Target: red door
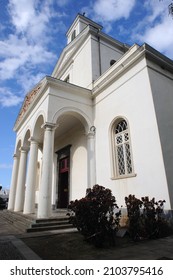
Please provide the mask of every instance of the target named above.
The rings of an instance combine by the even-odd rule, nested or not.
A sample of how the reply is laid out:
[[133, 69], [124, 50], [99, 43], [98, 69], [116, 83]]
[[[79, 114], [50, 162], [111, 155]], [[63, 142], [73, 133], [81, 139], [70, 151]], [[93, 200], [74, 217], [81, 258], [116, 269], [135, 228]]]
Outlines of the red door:
[[59, 176], [58, 193], [58, 208], [67, 208], [69, 201], [69, 157], [68, 157], [61, 159], [59, 162]]

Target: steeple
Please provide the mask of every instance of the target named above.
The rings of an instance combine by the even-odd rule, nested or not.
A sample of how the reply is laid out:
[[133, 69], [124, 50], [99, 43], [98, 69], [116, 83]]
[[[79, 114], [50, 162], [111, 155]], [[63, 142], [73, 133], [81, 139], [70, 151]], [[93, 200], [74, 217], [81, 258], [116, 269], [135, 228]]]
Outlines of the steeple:
[[102, 26], [96, 23], [90, 19], [84, 16], [85, 15], [78, 14], [77, 16], [70, 27], [66, 34], [67, 38], [67, 44], [68, 44], [74, 40], [76, 36], [77, 36], [89, 25], [99, 30], [103, 29], [102, 28]]

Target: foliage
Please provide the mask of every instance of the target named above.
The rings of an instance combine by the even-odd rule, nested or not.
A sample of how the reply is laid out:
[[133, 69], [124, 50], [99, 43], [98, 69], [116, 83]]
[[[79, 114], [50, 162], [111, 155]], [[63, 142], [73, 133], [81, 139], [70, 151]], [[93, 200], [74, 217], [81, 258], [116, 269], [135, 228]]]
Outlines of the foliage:
[[165, 217], [164, 216], [164, 206], [165, 200], [163, 200], [155, 201], [155, 198], [149, 199], [149, 197], [142, 197], [141, 200], [136, 198], [134, 195], [129, 195], [129, 196], [125, 198], [125, 199], [129, 221], [129, 233], [133, 240], [139, 240], [145, 238], [157, 238], [166, 236], [171, 233], [171, 229]]
[[84, 235], [86, 240], [91, 242], [95, 244], [96, 246], [100, 247], [107, 243], [110, 245], [114, 245], [115, 241], [115, 234], [118, 228], [119, 228], [119, 224], [121, 212], [118, 208], [115, 197], [112, 194], [111, 190], [99, 185], [96, 185], [91, 188], [87, 189], [85, 197], [79, 200], [71, 201], [68, 208], [69, 210], [70, 219], [74, 226], [76, 226], [79, 231]]
[[130, 195], [127, 197], [125, 197], [125, 201], [127, 209], [127, 212], [129, 220], [128, 228], [130, 235], [134, 240], [138, 238], [141, 234], [141, 222], [140, 218], [141, 214], [142, 201], [136, 198], [135, 195]]
[[170, 3], [168, 7], [169, 14], [172, 16], [173, 16], [173, 3]]
[[[168, 11], [170, 16], [171, 15], [173, 18], [173, 0], [168, 6]], [[164, 0], [160, 0], [158, 1], [162, 1]]]

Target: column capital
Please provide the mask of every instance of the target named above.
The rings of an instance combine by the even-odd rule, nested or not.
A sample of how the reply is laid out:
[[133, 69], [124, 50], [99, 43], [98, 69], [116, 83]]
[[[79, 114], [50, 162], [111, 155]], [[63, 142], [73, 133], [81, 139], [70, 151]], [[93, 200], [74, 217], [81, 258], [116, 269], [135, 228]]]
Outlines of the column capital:
[[51, 130], [51, 131], [56, 129], [56, 128], [58, 125], [54, 123], [45, 122], [41, 127], [42, 128], [46, 130]]
[[16, 153], [14, 153], [13, 158], [13, 159], [17, 159], [18, 158], [18, 154]]
[[32, 141], [32, 143], [39, 144], [39, 140], [38, 139], [34, 137], [30, 137], [29, 140], [30, 144]]
[[19, 151], [23, 153], [27, 153], [29, 151], [29, 147], [23, 146], [19, 148]]
[[91, 137], [92, 139], [95, 135], [96, 131], [96, 127], [95, 126], [91, 126], [89, 129], [89, 131], [87, 133], [87, 137], [90, 138]]

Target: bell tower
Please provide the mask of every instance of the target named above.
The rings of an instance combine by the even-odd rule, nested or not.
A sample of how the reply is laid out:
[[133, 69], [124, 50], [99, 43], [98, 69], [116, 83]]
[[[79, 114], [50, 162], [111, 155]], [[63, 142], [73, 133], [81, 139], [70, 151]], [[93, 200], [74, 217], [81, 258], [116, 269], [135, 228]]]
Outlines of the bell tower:
[[66, 34], [67, 38], [67, 44], [71, 43], [76, 37], [77, 36], [89, 25], [96, 28], [96, 29], [101, 30], [102, 28], [102, 26], [94, 22], [88, 18], [83, 15], [80, 14], [79, 13], [70, 27]]

